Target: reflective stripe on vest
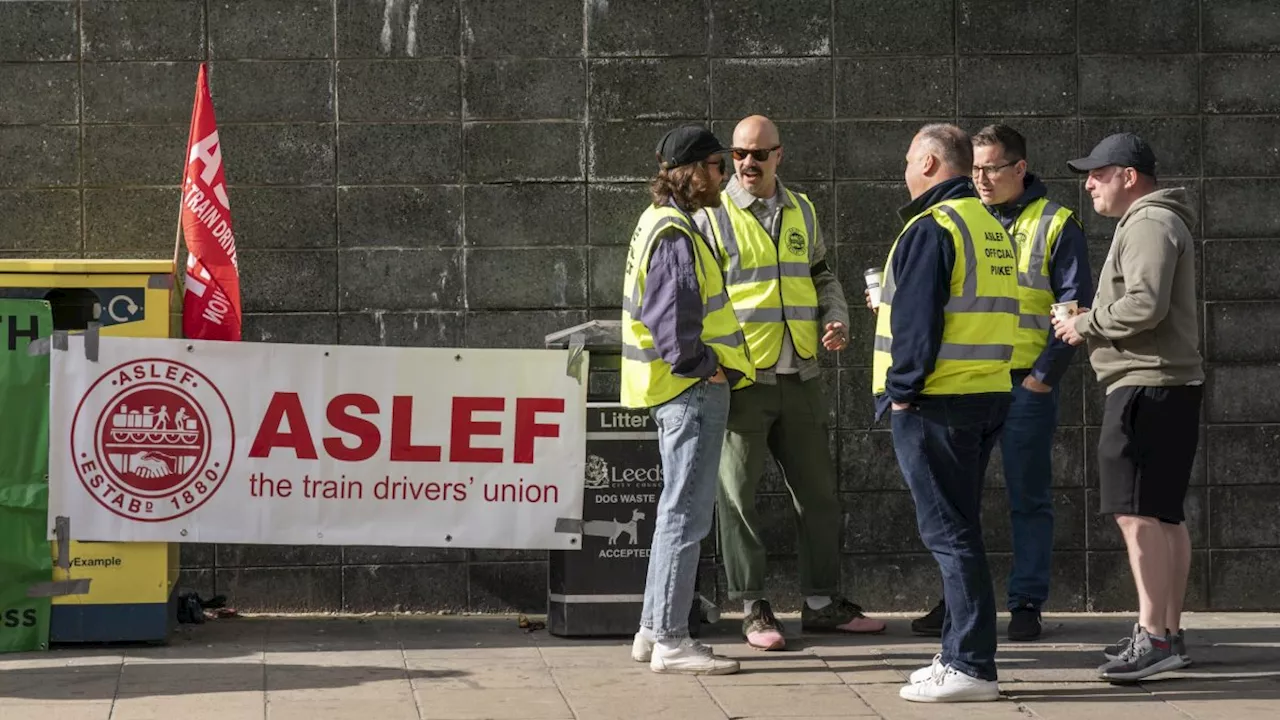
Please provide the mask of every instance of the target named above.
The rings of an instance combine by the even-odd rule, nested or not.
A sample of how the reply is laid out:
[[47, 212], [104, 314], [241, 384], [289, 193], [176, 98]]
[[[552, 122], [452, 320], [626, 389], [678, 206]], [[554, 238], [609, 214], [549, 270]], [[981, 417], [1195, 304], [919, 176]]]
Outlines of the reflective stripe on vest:
[[1056, 300], [1052, 289], [1047, 259], [1051, 257], [1063, 227], [1071, 216], [1070, 211], [1043, 197], [1029, 204], [1014, 222], [1011, 232], [1019, 251], [1019, 320], [1012, 366], [1017, 369], [1031, 368], [1048, 342], [1051, 325], [1050, 318], [1051, 306]]

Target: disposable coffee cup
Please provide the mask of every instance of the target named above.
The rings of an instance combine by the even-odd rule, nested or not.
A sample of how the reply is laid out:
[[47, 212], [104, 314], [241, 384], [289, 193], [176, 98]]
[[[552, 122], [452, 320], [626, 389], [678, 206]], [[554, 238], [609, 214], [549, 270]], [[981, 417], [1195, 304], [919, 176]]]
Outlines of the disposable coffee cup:
[[1056, 303], [1051, 306], [1053, 316], [1061, 323], [1064, 323], [1077, 314], [1078, 306], [1077, 301], [1067, 301], [1069, 302]]
[[870, 303], [872, 308], [878, 307], [881, 301], [881, 288], [882, 270], [879, 268], [869, 268], [864, 272], [866, 284], [869, 294]]

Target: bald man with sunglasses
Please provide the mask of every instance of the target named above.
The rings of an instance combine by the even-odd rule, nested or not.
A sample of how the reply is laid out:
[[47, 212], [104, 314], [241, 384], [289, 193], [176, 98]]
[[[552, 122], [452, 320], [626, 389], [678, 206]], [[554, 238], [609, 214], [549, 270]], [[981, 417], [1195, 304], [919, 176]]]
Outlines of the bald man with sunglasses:
[[757, 384], [732, 392], [729, 418], [720, 462], [717, 516], [731, 599], [744, 601], [743, 635], [748, 645], [765, 651], [785, 648], [784, 632], [767, 599], [765, 526], [756, 508], [756, 495], [770, 452], [781, 467], [793, 504], [799, 535], [800, 583], [805, 599], [801, 620], [802, 631], [882, 632], [885, 623], [864, 616], [860, 607], [840, 595], [840, 548], [841, 510], [830, 452], [827, 401], [818, 355], [820, 347], [836, 353], [848, 346], [848, 311], [843, 289], [828, 264], [814, 206], [805, 194], [786, 188], [776, 175], [784, 152], [776, 125], [763, 116], [750, 116], [736, 125], [731, 150], [736, 172], [721, 195], [720, 207], [702, 209], [694, 220], [716, 248], [732, 304], [742, 327], [757, 375]]

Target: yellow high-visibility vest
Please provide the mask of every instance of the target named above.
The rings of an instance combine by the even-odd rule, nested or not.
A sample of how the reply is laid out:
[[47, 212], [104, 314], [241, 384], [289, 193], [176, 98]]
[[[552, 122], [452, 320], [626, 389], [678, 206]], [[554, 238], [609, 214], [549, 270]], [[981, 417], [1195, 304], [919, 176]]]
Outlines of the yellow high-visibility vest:
[[772, 368], [778, 362], [785, 327], [790, 333], [797, 355], [808, 360], [816, 355], [820, 335], [817, 292], [811, 276], [812, 252], [816, 213], [807, 196], [784, 188], [788, 202], [782, 208], [780, 232], [777, 244], [749, 209], [739, 208], [726, 191], [721, 193], [721, 207], [707, 209], [729, 295], [757, 368]]
[[1012, 362], [1013, 369], [1027, 369], [1033, 366], [1049, 340], [1051, 306], [1057, 301], [1050, 283], [1050, 260], [1063, 229], [1072, 215], [1071, 211], [1045, 198], [1040, 198], [1026, 205], [1012, 227], [1011, 233], [1018, 250], [1019, 317]]
[[1018, 315], [1018, 292], [1014, 245], [1002, 226], [976, 198], [959, 198], [939, 202], [908, 220], [895, 240], [886, 260], [874, 341], [873, 362], [873, 394], [884, 393], [887, 371], [892, 362], [891, 316], [895, 285], [892, 269], [893, 254], [902, 235], [918, 220], [928, 215], [950, 234], [955, 247], [955, 261], [950, 281], [951, 296], [944, 309], [944, 329], [935, 367], [924, 383], [923, 395], [974, 394], [1011, 391], [1010, 369]]
[[623, 287], [621, 380], [621, 404], [631, 408], [650, 407], [669, 401], [701, 379], [676, 376], [655, 347], [650, 330], [639, 320], [648, 266], [659, 235], [673, 228], [691, 239], [703, 308], [702, 341], [713, 349], [723, 367], [740, 371], [745, 375], [734, 388], [744, 387], [755, 381], [755, 369], [748, 355], [747, 345], [726, 293], [722, 275], [710, 246], [687, 215], [673, 207], [650, 205], [639, 219], [630, 243]]

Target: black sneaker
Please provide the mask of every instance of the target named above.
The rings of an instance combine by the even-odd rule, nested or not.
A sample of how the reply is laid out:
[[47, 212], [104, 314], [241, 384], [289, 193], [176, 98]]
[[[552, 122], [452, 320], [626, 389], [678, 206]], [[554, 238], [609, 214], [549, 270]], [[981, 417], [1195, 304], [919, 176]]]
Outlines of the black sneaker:
[[1181, 657], [1173, 652], [1172, 643], [1168, 637], [1151, 635], [1141, 626], [1130, 646], [1119, 659], [1100, 666], [1097, 671], [1106, 680], [1129, 682], [1141, 680], [1156, 674], [1181, 667]]
[[1120, 659], [1128, 650], [1131, 646], [1134, 638], [1138, 633], [1140, 627], [1138, 623], [1135, 623], [1130, 635], [1121, 639], [1115, 643], [1104, 648], [1103, 651], [1104, 656], [1110, 661], [1115, 661]]
[[1007, 638], [1012, 641], [1028, 641], [1038, 639], [1042, 631], [1042, 621], [1040, 611], [1029, 603], [1011, 610], [1011, 618], [1007, 628]]
[[1166, 636], [1170, 637], [1172, 650], [1174, 654], [1178, 656], [1180, 660], [1180, 664], [1172, 669], [1179, 669], [1189, 666], [1192, 662], [1187, 651], [1185, 640], [1185, 630], [1181, 629], [1175, 634], [1170, 633], [1166, 628]]
[[911, 629], [914, 635], [941, 637], [943, 624], [946, 616], [945, 600], [943, 599], [926, 615], [911, 621]]

